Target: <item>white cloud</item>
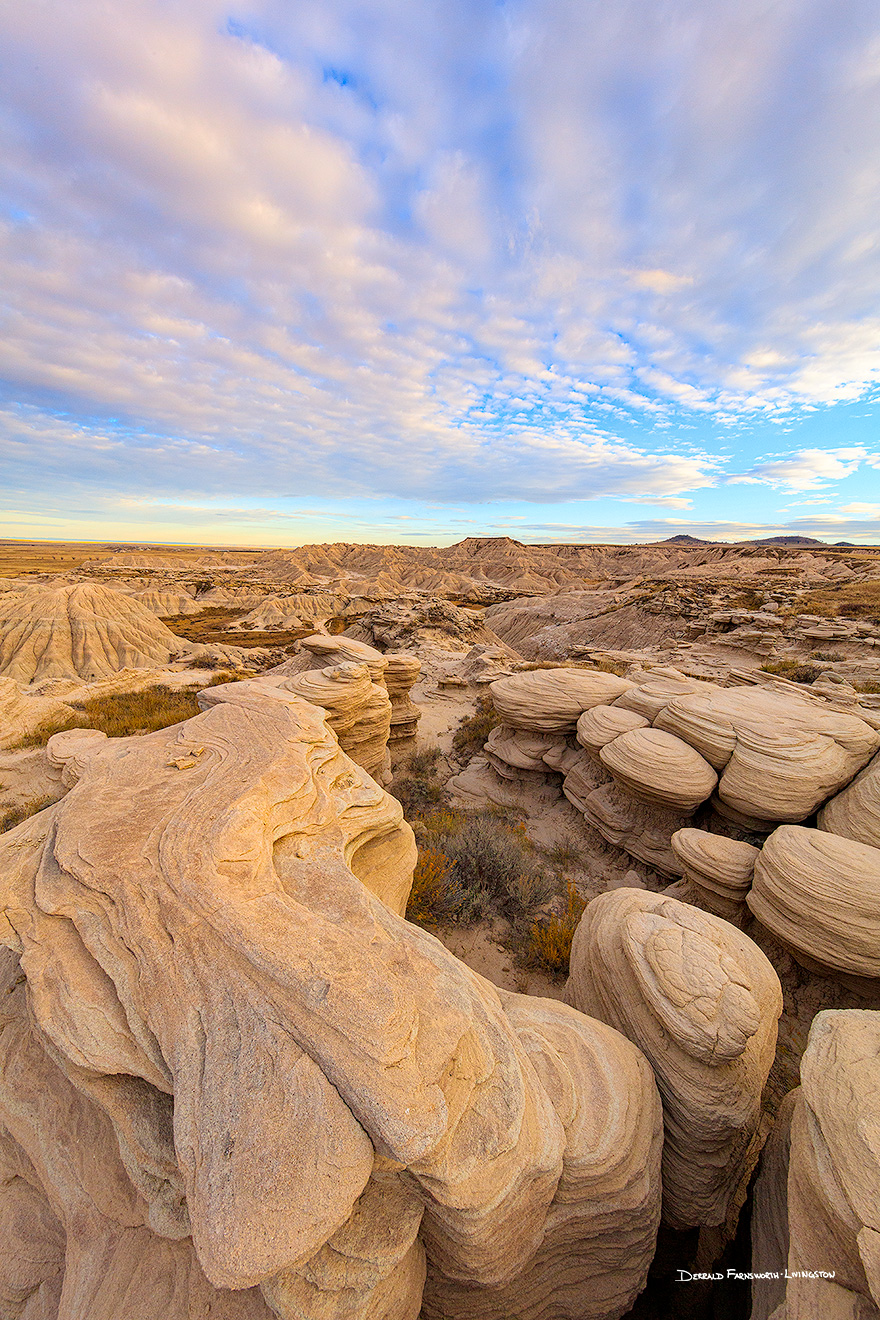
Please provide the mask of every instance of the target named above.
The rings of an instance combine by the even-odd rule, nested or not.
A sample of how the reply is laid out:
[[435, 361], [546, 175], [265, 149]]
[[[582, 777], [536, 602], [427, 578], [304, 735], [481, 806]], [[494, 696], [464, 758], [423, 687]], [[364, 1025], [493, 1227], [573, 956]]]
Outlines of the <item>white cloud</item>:
[[764, 461], [757, 464], [746, 473], [733, 475], [727, 479], [730, 484], [766, 484], [774, 487], [796, 491], [806, 491], [822, 489], [832, 482], [844, 479], [856, 472], [861, 462], [869, 458], [869, 451], [860, 446], [825, 450], [815, 449], [803, 449], [788, 456]]

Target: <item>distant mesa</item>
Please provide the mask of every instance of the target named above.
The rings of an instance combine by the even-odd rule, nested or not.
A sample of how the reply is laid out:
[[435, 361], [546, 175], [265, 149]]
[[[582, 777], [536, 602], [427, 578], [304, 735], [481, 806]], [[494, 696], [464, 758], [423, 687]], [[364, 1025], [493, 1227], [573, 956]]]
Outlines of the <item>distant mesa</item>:
[[679, 534], [666, 539], [660, 544], [671, 545], [691, 545], [698, 546], [715, 544], [715, 543], [687, 534]]
[[825, 543], [815, 538], [794, 535], [792, 536], [779, 536], [757, 539], [750, 543], [757, 545], [800, 546], [823, 547]]

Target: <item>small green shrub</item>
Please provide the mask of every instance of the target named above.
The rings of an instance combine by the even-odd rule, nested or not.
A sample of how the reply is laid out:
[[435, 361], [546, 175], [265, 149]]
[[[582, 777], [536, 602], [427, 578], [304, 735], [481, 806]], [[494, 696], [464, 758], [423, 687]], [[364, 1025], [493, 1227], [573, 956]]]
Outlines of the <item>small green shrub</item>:
[[524, 965], [556, 978], [567, 977], [573, 937], [587, 902], [578, 894], [573, 884], [568, 882], [566, 906], [562, 912], [532, 922], [523, 943], [520, 959]]
[[407, 818], [419, 816], [426, 811], [437, 807], [445, 801], [445, 789], [439, 776], [442, 754], [438, 747], [419, 749], [410, 755], [406, 762], [395, 771], [392, 783], [388, 791], [400, 801]]

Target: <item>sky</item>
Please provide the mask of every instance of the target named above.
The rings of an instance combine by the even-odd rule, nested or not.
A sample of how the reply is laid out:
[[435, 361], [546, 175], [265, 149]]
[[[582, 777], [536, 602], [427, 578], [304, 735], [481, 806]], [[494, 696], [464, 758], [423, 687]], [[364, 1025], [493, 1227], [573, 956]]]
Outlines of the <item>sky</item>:
[[523, 541], [655, 541], [682, 532], [721, 541], [797, 532], [831, 541], [880, 543], [880, 9], [875, 0], [259, 0], [238, 5], [207, 0], [0, 0], [0, 537], [277, 546], [336, 540], [444, 545], [470, 535], [508, 535]]

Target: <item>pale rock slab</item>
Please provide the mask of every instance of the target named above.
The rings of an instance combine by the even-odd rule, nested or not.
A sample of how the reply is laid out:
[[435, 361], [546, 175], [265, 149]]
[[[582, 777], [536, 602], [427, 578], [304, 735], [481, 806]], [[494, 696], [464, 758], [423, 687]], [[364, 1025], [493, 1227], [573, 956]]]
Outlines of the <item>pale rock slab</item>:
[[689, 678], [673, 670], [664, 673], [633, 686], [626, 692], [616, 699], [615, 705], [643, 716], [652, 724], [671, 702], [684, 696], [698, 694], [704, 695], [721, 690], [716, 685], [702, 680]]
[[594, 705], [609, 704], [633, 685], [629, 681], [600, 671], [570, 668], [528, 671], [496, 680], [489, 685], [494, 705], [504, 723], [518, 730], [552, 733], [574, 733], [579, 716]]
[[630, 790], [639, 800], [680, 811], [691, 812], [711, 795], [717, 783], [717, 775], [707, 761], [683, 740], [661, 730], [648, 727], [632, 729], [604, 745], [599, 752], [601, 762], [614, 778]]
[[753, 883], [746, 902], [754, 915], [807, 967], [825, 972], [834, 971], [869, 978], [880, 978], [880, 849], [820, 830], [793, 825], [782, 825], [769, 836], [756, 860]]
[[47, 1290], [57, 1281], [62, 1231], [65, 1294], [83, 1288], [84, 1316], [121, 1320], [131, 1297], [139, 1320], [153, 1320], [155, 1296], [170, 1320], [210, 1313], [227, 1320], [265, 1320], [264, 1300], [280, 1320], [417, 1320], [427, 1259], [434, 1313], [454, 1314], [466, 1287], [466, 1316], [493, 1318], [506, 1288], [523, 1320], [593, 1314], [612, 1320], [626, 1309], [644, 1282], [658, 1218], [660, 1105], [648, 1068], [628, 1042], [560, 1005], [501, 995], [425, 932], [403, 921], [358, 878], [357, 854], [379, 838], [412, 838], [393, 801], [340, 750], [319, 709], [286, 692], [254, 688], [170, 730], [54, 751], [78, 776], [66, 798], [0, 838], [0, 938], [21, 960], [9, 968], [21, 1012], [0, 1050], [0, 1120], [12, 1130], [13, 1154], [34, 1166], [28, 1251]]
[[647, 727], [651, 722], [648, 718], [634, 711], [611, 705], [598, 705], [585, 712], [578, 719], [576, 732], [577, 740], [585, 749], [597, 755], [601, 748], [621, 735], [635, 729]]
[[[876, 1320], [880, 1313], [880, 1098], [877, 1081], [880, 1070], [880, 1013], [869, 1010], [821, 1011], [814, 1020], [801, 1066], [802, 1084], [795, 1101], [792, 1121], [788, 1197], [789, 1229], [788, 1282], [784, 1305], [773, 1314], [780, 1320]], [[803, 1277], [804, 1273], [831, 1273], [831, 1279]]]
[[566, 998], [574, 1007], [619, 1029], [641, 1049], [654, 1068], [664, 1107], [663, 1218], [674, 1228], [722, 1225], [741, 1196], [759, 1153], [758, 1136], [761, 1093], [773, 1062], [783, 996], [777, 975], [766, 957], [747, 937], [726, 922], [672, 898], [627, 888], [603, 894], [588, 904], [574, 937]]
[[34, 732], [40, 725], [72, 719], [75, 713], [72, 708], [57, 698], [39, 695], [28, 691], [12, 678], [0, 678], [0, 749], [9, 748], [25, 736]]
[[829, 800], [819, 813], [818, 824], [821, 829], [880, 849], [880, 754], [877, 754], [846, 788]]
[[391, 703], [390, 733], [389, 738], [392, 750], [405, 746], [416, 738], [422, 710], [411, 699], [411, 690], [419, 678], [422, 664], [416, 655], [402, 653], [385, 653], [386, 667], [384, 673], [384, 681]]

